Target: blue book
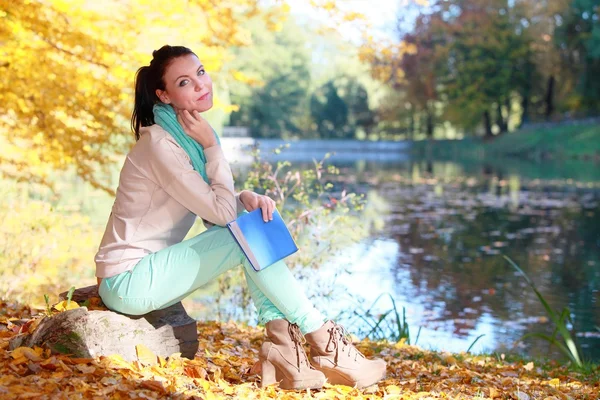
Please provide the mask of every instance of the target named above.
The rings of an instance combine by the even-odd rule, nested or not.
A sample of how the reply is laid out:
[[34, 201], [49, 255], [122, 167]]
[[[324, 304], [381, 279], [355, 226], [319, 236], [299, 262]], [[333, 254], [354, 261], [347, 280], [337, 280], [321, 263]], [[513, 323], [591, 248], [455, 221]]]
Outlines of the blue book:
[[251, 264], [255, 271], [260, 271], [275, 263], [296, 252], [298, 248], [287, 227], [276, 208], [273, 213], [273, 219], [265, 223], [262, 217], [262, 211], [260, 208], [251, 212], [242, 214], [234, 221], [227, 224], [228, 228]]

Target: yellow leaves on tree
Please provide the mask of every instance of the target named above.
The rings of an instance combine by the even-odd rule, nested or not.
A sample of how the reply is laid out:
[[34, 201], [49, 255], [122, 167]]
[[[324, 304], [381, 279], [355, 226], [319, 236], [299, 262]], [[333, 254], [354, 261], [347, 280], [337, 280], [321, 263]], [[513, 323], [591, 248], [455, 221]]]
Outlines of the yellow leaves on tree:
[[385, 43], [376, 40], [371, 36], [367, 36], [365, 41], [359, 51], [359, 56], [361, 60], [371, 65], [371, 72], [374, 78], [386, 83], [390, 83], [402, 81], [404, 77], [404, 73], [401, 67], [402, 57], [406, 54], [414, 54], [416, 51], [416, 47], [409, 43], [404, 42], [394, 43]]
[[264, 12], [260, 9], [258, 0], [226, 0], [218, 2], [203, 0], [166, 2], [157, 0], [84, 2], [76, 0], [49, 1], [0, 0], [0, 145], [3, 150], [0, 154], [0, 173], [13, 179], [48, 183], [49, 174], [53, 169], [65, 170], [71, 167], [94, 186], [110, 192], [112, 185], [106, 178], [114, 156], [125, 153], [134, 141], [128, 127], [133, 101], [133, 75], [138, 66], [149, 64], [151, 51], [167, 43], [186, 45], [202, 55], [203, 63], [215, 74], [228, 59], [228, 47], [251, 44], [251, 37], [242, 27], [243, 20], [262, 14], [269, 25], [276, 24], [286, 7], [274, 7]]
[[[0, 8], [2, 12], [0, 38], [2, 44], [0, 56], [0, 139], [5, 150], [0, 154], [3, 172], [11, 177], [44, 181], [50, 168], [64, 169], [74, 164], [79, 174], [86, 177], [91, 176], [95, 166], [104, 164], [106, 153], [112, 151], [111, 134], [122, 129], [116, 115], [125, 115], [125, 105], [121, 97], [123, 72], [119, 60], [128, 58], [123, 49], [111, 43], [104, 28], [106, 24], [98, 20], [95, 14], [73, 7], [67, 15], [64, 6], [55, 7], [47, 2], [0, 0]], [[97, 181], [98, 187], [106, 187]]]

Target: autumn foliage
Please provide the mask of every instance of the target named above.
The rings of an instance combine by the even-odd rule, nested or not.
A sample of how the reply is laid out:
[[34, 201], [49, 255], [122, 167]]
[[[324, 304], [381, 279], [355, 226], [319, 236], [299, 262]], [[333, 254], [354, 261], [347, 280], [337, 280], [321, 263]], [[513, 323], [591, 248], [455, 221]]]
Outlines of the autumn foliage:
[[128, 123], [133, 102], [133, 77], [136, 69], [149, 63], [151, 52], [167, 42], [178, 42], [202, 54], [202, 61], [211, 72], [218, 74], [228, 59], [228, 47], [248, 45], [252, 41], [240, 24], [251, 16], [263, 17], [266, 24], [274, 29], [286, 11], [285, 7], [273, 7], [265, 11], [259, 9], [257, 0], [231, 0], [216, 2], [205, 0], [169, 2], [169, 7], [159, 1], [134, 1], [82, 2], [73, 0], [49, 1], [0, 0], [0, 140], [3, 150], [0, 156], [0, 171], [7, 177], [23, 181], [48, 183], [52, 171], [72, 169], [94, 186], [112, 192], [112, 183], [107, 177], [116, 157], [125, 153], [133, 142]]
[[8, 351], [9, 340], [20, 332], [33, 331], [43, 314], [35, 316], [36, 311], [16, 304], [0, 303], [0, 396], [13, 399], [38, 398], [66, 399], [76, 395], [82, 398], [171, 398], [175, 399], [262, 398], [379, 399], [425, 399], [444, 398], [467, 399], [543, 399], [547, 400], [578, 399], [595, 399], [600, 387], [599, 381], [587, 381], [561, 368], [548, 369], [549, 365], [538, 365], [533, 362], [510, 362], [502, 357], [479, 356], [430, 352], [401, 342], [395, 343], [362, 341], [357, 345], [366, 356], [382, 357], [388, 362], [387, 378], [378, 385], [362, 390], [341, 386], [326, 385], [322, 390], [297, 392], [280, 390], [276, 387], [259, 388], [259, 372], [256, 365], [258, 349], [264, 338], [263, 330], [233, 323], [198, 322], [199, 349], [194, 360], [183, 359], [177, 353], [165, 359], [156, 356], [142, 346], [137, 347], [138, 360], [128, 363], [118, 356], [84, 359], [52, 354], [41, 348], [20, 348]]

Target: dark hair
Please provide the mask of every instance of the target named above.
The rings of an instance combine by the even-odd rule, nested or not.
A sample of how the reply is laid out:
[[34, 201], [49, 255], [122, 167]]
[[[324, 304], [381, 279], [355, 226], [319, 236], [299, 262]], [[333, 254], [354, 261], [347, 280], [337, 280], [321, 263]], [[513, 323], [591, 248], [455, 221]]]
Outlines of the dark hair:
[[158, 50], [154, 50], [152, 54], [153, 56], [149, 66], [144, 66], [138, 69], [135, 78], [135, 102], [131, 120], [131, 127], [135, 134], [136, 141], [139, 140], [139, 131], [141, 127], [148, 126], [154, 124], [153, 106], [160, 101], [156, 93], [156, 89], [165, 90], [164, 74], [168, 66], [174, 59], [185, 55], [194, 54], [189, 48], [182, 46], [173, 46], [165, 45]]

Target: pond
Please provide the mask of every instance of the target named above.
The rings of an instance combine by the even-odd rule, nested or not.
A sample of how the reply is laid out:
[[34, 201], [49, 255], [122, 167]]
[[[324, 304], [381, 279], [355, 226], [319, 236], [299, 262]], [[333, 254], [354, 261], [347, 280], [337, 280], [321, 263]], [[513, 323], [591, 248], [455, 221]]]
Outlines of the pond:
[[[575, 332], [585, 358], [600, 361], [600, 170], [593, 162], [535, 163], [513, 159], [490, 160], [485, 163], [453, 160], [413, 160], [405, 154], [359, 157], [353, 154], [336, 154], [330, 161], [341, 169], [340, 177], [332, 180], [337, 191], [345, 189], [367, 194], [368, 205], [364, 221], [371, 226], [369, 236], [349, 245], [332, 261], [325, 263], [316, 271], [302, 272], [303, 283], [328, 282], [309, 293], [322, 310], [360, 337], [370, 332], [373, 321], [359, 315], [380, 315], [392, 309], [392, 299], [401, 318], [404, 309], [412, 343], [428, 349], [464, 352], [472, 345], [472, 352], [507, 352], [539, 357], [559, 357], [558, 353], [539, 339], [520, 339], [527, 332], [552, 333], [552, 325], [535, 293], [502, 256], [509, 256], [526, 272], [552, 307], [558, 309], [569, 307]], [[253, 308], [239, 303], [239, 294], [226, 294], [223, 287], [211, 285], [193, 296], [191, 308], [195, 318], [234, 318], [256, 324]], [[395, 326], [395, 314], [389, 313], [383, 325], [393, 337]], [[311, 159], [296, 155], [294, 163], [301, 165]], [[242, 172], [248, 166], [240, 163], [233, 167]]]

